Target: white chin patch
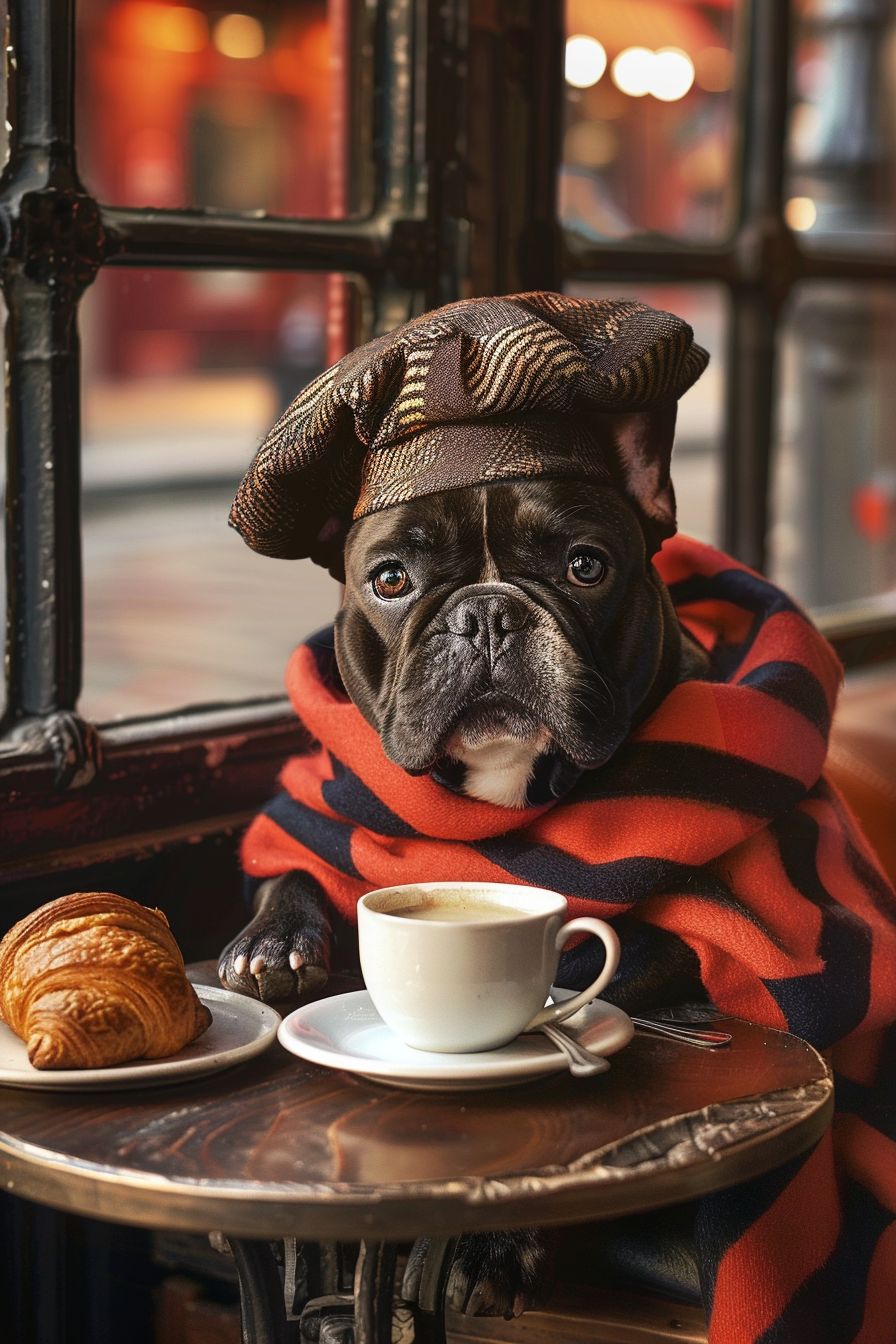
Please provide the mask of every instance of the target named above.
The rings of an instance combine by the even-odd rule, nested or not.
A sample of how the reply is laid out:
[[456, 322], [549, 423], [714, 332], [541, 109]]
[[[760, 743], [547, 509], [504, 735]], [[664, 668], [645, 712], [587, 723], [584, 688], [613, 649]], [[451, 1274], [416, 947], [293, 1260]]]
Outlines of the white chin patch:
[[526, 804], [527, 786], [532, 776], [536, 760], [546, 749], [550, 741], [550, 734], [542, 728], [529, 739], [522, 740], [512, 737], [495, 737], [474, 746], [464, 744], [461, 734], [456, 734], [447, 745], [448, 754], [465, 765], [464, 793], [468, 796], [509, 808], [523, 808]]

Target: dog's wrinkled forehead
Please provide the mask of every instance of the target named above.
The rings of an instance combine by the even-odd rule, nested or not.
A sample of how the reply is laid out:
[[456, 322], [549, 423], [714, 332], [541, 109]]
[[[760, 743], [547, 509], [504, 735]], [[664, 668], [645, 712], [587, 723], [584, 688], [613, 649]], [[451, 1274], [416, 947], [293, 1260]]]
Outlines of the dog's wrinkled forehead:
[[434, 560], [442, 571], [451, 570], [459, 581], [474, 582], [488, 572], [529, 565], [538, 568], [548, 552], [566, 549], [572, 541], [599, 543], [612, 552], [618, 549], [643, 556], [645, 547], [631, 545], [640, 535], [636, 514], [616, 490], [586, 478], [574, 484], [565, 479], [495, 483], [461, 490], [451, 490], [383, 510], [354, 522], [346, 541], [347, 579], [363, 580], [372, 565], [390, 558]]
[[338, 569], [344, 536], [353, 519], [446, 490], [489, 482], [536, 478], [589, 477], [614, 480], [636, 507], [653, 548], [674, 531], [675, 515], [669, 468], [677, 400], [702, 372], [708, 359], [681, 318], [626, 300], [588, 300], [541, 292], [498, 298], [464, 300], [426, 314], [352, 352], [302, 392], [265, 439], [239, 489], [231, 513], [231, 523], [257, 552], [289, 558], [305, 557]]

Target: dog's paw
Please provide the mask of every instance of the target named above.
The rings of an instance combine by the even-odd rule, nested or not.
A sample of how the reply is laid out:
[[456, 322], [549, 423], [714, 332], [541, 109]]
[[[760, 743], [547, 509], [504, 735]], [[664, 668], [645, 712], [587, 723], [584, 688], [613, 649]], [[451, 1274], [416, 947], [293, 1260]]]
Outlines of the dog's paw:
[[284, 929], [282, 924], [261, 917], [251, 923], [223, 950], [218, 963], [218, 976], [223, 987], [271, 1002], [289, 1000], [322, 988], [328, 977], [329, 946], [325, 931], [316, 929]]
[[[543, 1286], [549, 1262], [543, 1234], [537, 1229], [468, 1235], [461, 1238], [449, 1273], [444, 1302], [450, 1310], [470, 1316], [515, 1317], [532, 1307]], [[403, 1294], [409, 1301], [416, 1301], [422, 1281], [428, 1249], [427, 1239], [420, 1239], [413, 1248], [404, 1279]]]

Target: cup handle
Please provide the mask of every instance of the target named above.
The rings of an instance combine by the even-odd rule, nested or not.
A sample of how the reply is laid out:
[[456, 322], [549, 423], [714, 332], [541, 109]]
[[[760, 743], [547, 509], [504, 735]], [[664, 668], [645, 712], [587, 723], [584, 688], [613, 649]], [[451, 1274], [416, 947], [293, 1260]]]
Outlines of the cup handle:
[[606, 961], [601, 973], [591, 985], [573, 998], [545, 1007], [535, 1015], [524, 1031], [531, 1031], [547, 1023], [555, 1023], [563, 1021], [598, 996], [611, 979], [618, 965], [620, 954], [619, 939], [611, 926], [602, 920], [585, 916], [569, 921], [558, 931], [555, 944], [558, 955], [571, 935], [578, 932], [588, 932], [600, 938], [606, 948]]

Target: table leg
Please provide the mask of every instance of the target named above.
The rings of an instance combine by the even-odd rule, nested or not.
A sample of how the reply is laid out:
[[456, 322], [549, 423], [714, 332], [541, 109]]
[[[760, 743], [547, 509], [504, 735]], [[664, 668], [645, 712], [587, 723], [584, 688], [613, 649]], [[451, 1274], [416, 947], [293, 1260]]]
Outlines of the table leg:
[[457, 1240], [419, 1241], [414, 1248], [418, 1255], [411, 1301], [404, 1300], [395, 1281], [399, 1248], [395, 1244], [369, 1241], [360, 1243], [354, 1274], [353, 1295], [339, 1294], [314, 1299], [307, 1304], [302, 1316], [301, 1339], [315, 1340], [322, 1344], [445, 1344], [444, 1294]]
[[355, 1330], [355, 1344], [393, 1344], [393, 1305], [395, 1294], [395, 1276], [398, 1248], [392, 1243], [378, 1242], [361, 1242], [354, 1276]]
[[413, 1301], [414, 1335], [415, 1344], [445, 1344], [445, 1300], [448, 1281], [459, 1239], [455, 1238], [422, 1238], [415, 1242], [410, 1255], [403, 1294]]
[[235, 1238], [227, 1238], [238, 1273], [241, 1309], [241, 1332], [242, 1344], [294, 1344], [296, 1327], [288, 1323], [283, 1298], [283, 1289], [272, 1246], [269, 1242]]

